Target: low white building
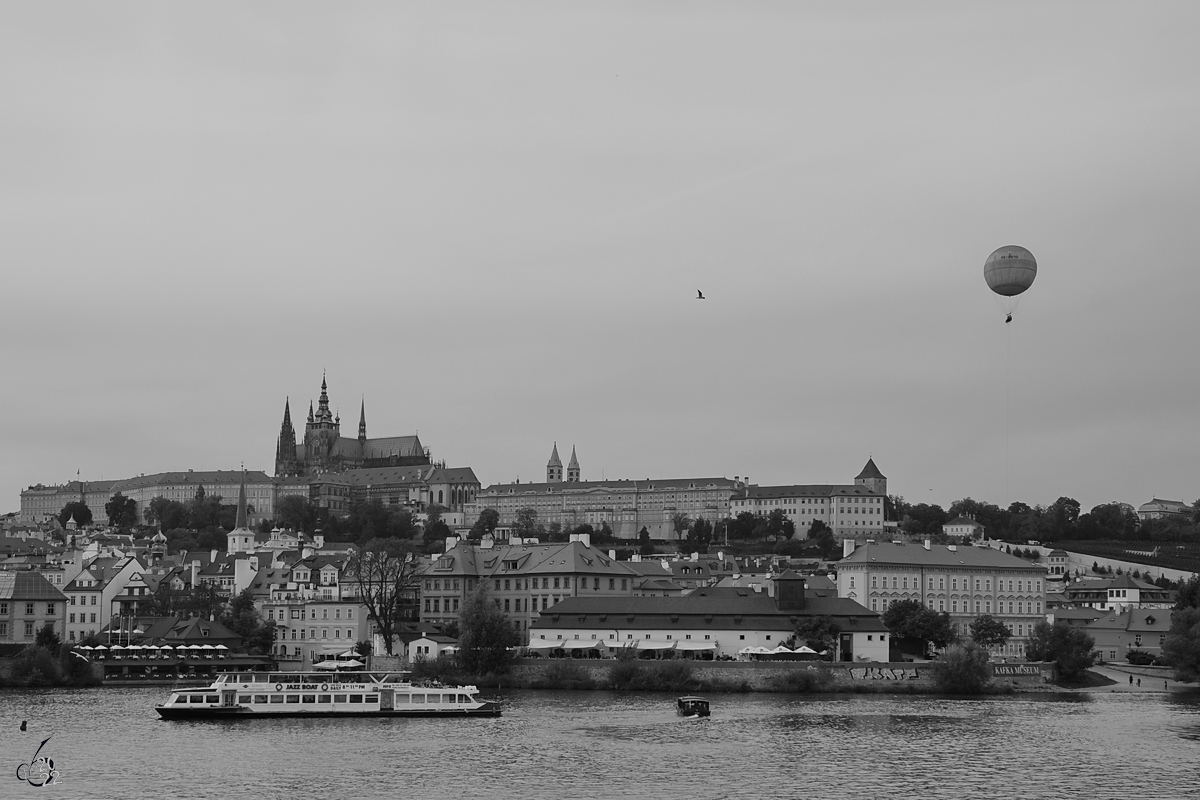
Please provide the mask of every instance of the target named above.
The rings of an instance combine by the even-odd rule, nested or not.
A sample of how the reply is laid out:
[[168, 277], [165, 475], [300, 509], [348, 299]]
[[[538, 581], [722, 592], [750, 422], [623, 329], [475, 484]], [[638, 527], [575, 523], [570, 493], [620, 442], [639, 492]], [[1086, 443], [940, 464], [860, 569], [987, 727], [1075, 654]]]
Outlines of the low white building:
[[622, 647], [706, 657], [735, 657], [744, 647], [774, 648], [790, 639], [804, 616], [831, 616], [842, 631], [832, 657], [839, 661], [888, 662], [889, 633], [877, 614], [847, 599], [806, 591], [804, 578], [791, 571], [773, 577], [766, 585], [752, 588], [703, 588], [681, 597], [569, 597], [542, 613], [530, 628], [529, 647], [535, 651], [561, 648], [569, 655], [587, 656], [594, 649], [603, 657]]

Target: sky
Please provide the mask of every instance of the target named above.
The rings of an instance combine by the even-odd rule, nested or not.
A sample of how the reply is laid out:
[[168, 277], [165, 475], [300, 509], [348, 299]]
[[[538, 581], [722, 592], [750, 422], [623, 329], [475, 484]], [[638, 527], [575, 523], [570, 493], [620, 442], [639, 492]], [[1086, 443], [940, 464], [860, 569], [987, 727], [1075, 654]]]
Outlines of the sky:
[[[1200, 214], [1200, 5], [1193, 3], [219, 3], [0, 4], [0, 355], [6, 387], [0, 423], [0, 510], [17, 510], [25, 486], [185, 469], [272, 469], [285, 399], [300, 426], [324, 374], [351, 437], [364, 399], [370, 436], [418, 435], [437, 461], [473, 468], [482, 483], [542, 480], [552, 445], [578, 452], [584, 479], [747, 476], [756, 484], [850, 483], [870, 456], [908, 502], [1048, 503], [1067, 495], [1084, 505], [1200, 497], [1197, 243]], [[988, 253], [1011, 243], [1031, 250], [1039, 270], [1010, 323], [982, 277]]]

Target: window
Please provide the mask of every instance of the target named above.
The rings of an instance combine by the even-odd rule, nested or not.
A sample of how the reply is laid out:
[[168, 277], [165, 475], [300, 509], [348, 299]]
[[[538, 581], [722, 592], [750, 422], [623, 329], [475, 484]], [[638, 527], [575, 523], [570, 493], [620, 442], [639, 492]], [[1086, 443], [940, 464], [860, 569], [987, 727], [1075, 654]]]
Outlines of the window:
[[75, 623], [75, 615], [76, 614], [72, 613], [69, 616], [69, 623]]
[[51, 602], [52, 603], [47, 603], [46, 610], [47, 615], [51, 615], [52, 616], [56, 614], [56, 604]]
[[97, 605], [97, 599], [96, 595], [92, 595], [90, 601], [90, 605]]
[[27, 638], [34, 635], [34, 623], [28, 621], [24, 623], [24, 634]]

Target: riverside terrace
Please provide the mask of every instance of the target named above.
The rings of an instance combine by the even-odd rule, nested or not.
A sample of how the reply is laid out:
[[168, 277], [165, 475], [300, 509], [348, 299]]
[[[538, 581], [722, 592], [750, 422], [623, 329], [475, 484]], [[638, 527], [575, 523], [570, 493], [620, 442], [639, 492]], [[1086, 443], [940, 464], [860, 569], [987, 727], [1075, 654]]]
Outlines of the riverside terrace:
[[135, 645], [118, 645], [76, 646], [71, 649], [75, 655], [102, 667], [105, 682], [130, 680], [139, 682], [169, 680], [207, 675], [234, 670], [243, 671], [261, 671], [271, 669], [273, 665], [269, 658], [234, 652], [223, 645], [182, 645], [175, 647], [168, 645]]

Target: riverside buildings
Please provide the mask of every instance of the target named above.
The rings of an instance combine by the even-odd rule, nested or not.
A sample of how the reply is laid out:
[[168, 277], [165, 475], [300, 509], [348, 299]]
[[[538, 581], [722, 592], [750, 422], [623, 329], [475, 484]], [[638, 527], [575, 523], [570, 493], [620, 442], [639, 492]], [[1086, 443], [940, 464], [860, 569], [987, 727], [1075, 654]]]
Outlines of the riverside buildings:
[[857, 601], [874, 611], [883, 612], [892, 604], [904, 600], [915, 600], [935, 611], [948, 612], [955, 627], [963, 634], [967, 634], [971, 621], [986, 613], [1006, 624], [1014, 636], [999, 654], [1021, 656], [1033, 625], [1045, 619], [1045, 588], [1046, 568], [996, 550], [981, 547], [931, 545], [927, 539], [924, 544], [870, 543], [857, 547], [850, 541], [845, 542], [845, 555], [838, 565], [837, 583], [839, 596]]
[[0, 644], [33, 645], [37, 634], [47, 623], [51, 623], [56, 634], [62, 638], [66, 616], [66, 596], [39, 575], [32, 572], [6, 572], [0, 572]]
[[592, 651], [603, 657], [623, 647], [655, 652], [666, 651], [703, 657], [736, 656], [743, 648], [760, 647], [770, 650], [790, 639], [802, 617], [829, 616], [841, 628], [832, 658], [838, 661], [889, 661], [889, 634], [878, 616], [854, 601], [808, 591], [803, 577], [789, 570], [756, 587], [699, 589], [682, 597], [607, 597], [582, 595], [571, 597], [541, 613], [529, 630], [529, 646], [532, 651], [552, 652], [561, 649], [565, 654], [585, 657]]

